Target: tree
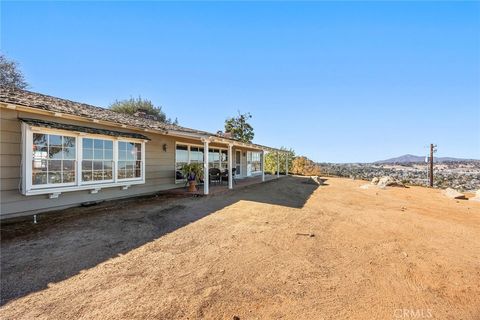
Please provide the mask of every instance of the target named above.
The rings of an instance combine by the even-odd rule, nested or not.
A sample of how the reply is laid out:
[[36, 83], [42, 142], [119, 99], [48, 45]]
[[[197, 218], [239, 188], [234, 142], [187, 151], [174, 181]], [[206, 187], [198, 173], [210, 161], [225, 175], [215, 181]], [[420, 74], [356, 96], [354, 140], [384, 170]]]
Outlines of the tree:
[[[293, 149], [288, 149], [284, 147], [279, 148], [285, 152], [279, 153], [279, 172], [286, 173], [286, 157], [288, 154], [288, 167], [290, 172], [293, 164], [293, 160], [295, 157], [295, 153]], [[277, 171], [277, 152], [268, 152], [265, 157], [265, 171], [275, 174]]]
[[19, 69], [17, 61], [8, 60], [3, 54], [0, 54], [0, 85], [10, 87], [22, 89], [26, 89], [28, 87], [28, 83], [25, 80], [23, 74]]
[[238, 116], [226, 119], [225, 124], [225, 132], [230, 133], [232, 138], [247, 143], [251, 143], [254, 137], [254, 129], [247, 121], [252, 118], [251, 113], [246, 113], [242, 114], [238, 111]]
[[123, 100], [117, 100], [108, 107], [113, 111], [126, 114], [133, 115], [137, 115], [140, 113], [142, 113], [151, 119], [166, 123], [172, 123], [176, 125], [178, 124], [177, 118], [172, 122], [170, 118], [167, 118], [166, 114], [162, 111], [162, 107], [155, 107], [151, 101], [147, 99], [142, 99], [141, 97], [135, 98], [131, 97], [131, 98]]
[[311, 160], [304, 156], [299, 156], [301, 157], [296, 157], [293, 161], [292, 169], [292, 173], [295, 174], [309, 176], [320, 176], [321, 174], [320, 166]]

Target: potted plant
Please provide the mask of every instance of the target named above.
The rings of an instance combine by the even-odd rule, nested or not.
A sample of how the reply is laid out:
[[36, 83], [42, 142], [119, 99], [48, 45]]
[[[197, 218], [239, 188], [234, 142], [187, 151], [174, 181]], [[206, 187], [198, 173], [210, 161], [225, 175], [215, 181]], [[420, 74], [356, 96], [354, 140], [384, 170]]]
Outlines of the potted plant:
[[187, 180], [189, 185], [188, 191], [191, 192], [195, 192], [196, 188], [197, 182], [199, 182], [203, 173], [203, 169], [202, 164], [198, 163], [193, 163], [189, 164], [184, 164], [181, 169], [182, 173]]

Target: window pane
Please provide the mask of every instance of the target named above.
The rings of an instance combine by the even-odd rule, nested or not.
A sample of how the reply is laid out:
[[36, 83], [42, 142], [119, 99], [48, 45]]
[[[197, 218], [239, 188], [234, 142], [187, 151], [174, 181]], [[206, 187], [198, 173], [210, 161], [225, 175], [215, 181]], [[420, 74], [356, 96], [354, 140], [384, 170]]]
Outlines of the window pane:
[[76, 149], [74, 147], [70, 147], [68, 148], [64, 148], [63, 151], [63, 159], [75, 159], [76, 153]]
[[47, 172], [34, 172], [32, 175], [32, 183], [33, 185], [37, 185], [46, 184], [47, 182]]
[[118, 160], [126, 160], [126, 154], [125, 150], [118, 150]]
[[93, 180], [96, 181], [103, 180], [103, 170], [94, 170], [93, 173]]
[[104, 161], [104, 169], [107, 170], [112, 170], [113, 166], [113, 162], [111, 161]]
[[39, 159], [34, 159], [32, 162], [32, 167], [33, 171], [37, 171], [42, 170], [46, 171], [47, 169], [47, 160]]
[[76, 138], [75, 137], [71, 137], [65, 136], [63, 138], [63, 147], [68, 148], [75, 147], [75, 142]]
[[62, 136], [58, 135], [49, 135], [49, 145], [52, 146], [57, 146], [61, 147], [62, 145]]
[[93, 159], [93, 149], [83, 149], [83, 159]]
[[[64, 136], [60, 135], [45, 134], [33, 133], [33, 140], [32, 183], [34, 185], [48, 184], [65, 183], [75, 182], [76, 141], [75, 137]], [[61, 159], [68, 159], [64, 161]]]
[[93, 176], [92, 175], [92, 171], [82, 171], [82, 181], [92, 181]]
[[62, 147], [60, 146], [50, 146], [49, 149], [49, 158], [52, 159], [61, 159], [62, 157]]
[[55, 171], [49, 171], [48, 174], [48, 183], [53, 184], [58, 183], [62, 183], [62, 177], [61, 172]]
[[108, 160], [112, 160], [113, 158], [113, 150], [109, 149], [106, 149], [104, 152], [104, 159]]
[[[82, 176], [85, 180], [83, 181], [93, 181], [112, 180], [113, 164], [113, 141], [101, 139], [89, 139], [88, 143], [84, 144], [83, 157], [84, 159], [92, 159], [95, 161], [84, 161], [81, 166], [89, 167], [89, 172]], [[122, 159], [121, 153], [125, 154], [125, 150], [119, 150], [119, 159]], [[126, 144], [123, 142], [119, 142], [119, 146], [123, 148]]]
[[126, 157], [127, 155], [127, 160], [131, 160], [129, 161], [135, 160], [136, 155], [137, 151], [137, 150], [134, 143], [128, 143], [127, 146], [127, 152]]
[[75, 182], [75, 171], [64, 171], [63, 174], [63, 183], [70, 183]]
[[93, 162], [88, 160], [83, 160], [82, 163], [82, 171], [91, 170], [92, 170], [93, 166]]
[[107, 149], [111, 149], [112, 151], [113, 147], [113, 141], [107, 140], [105, 140], [104, 143], [104, 148]]
[[103, 162], [101, 161], [94, 161], [93, 164], [93, 170], [103, 170]]
[[93, 139], [85, 138], [83, 140], [83, 146], [84, 150], [86, 148], [92, 149], [93, 147]]
[[103, 149], [103, 140], [97, 139], [95, 139], [94, 142], [94, 149]]
[[49, 160], [48, 163], [48, 170], [51, 171], [61, 171], [62, 166], [61, 162], [63, 162], [60, 160]]
[[140, 160], [141, 160], [141, 144], [137, 143], [135, 145], [135, 149], [137, 153], [137, 159]]
[[34, 150], [33, 154], [33, 158], [36, 159], [47, 159], [47, 154], [48, 147], [44, 146], [46, 147], [39, 147], [38, 149]]
[[176, 161], [177, 163], [181, 162], [184, 163], [188, 162], [188, 146], [178, 145], [176, 147]]
[[140, 161], [136, 161], [135, 168], [135, 177], [140, 178], [141, 176], [142, 162]]
[[104, 173], [104, 179], [107, 180], [112, 180], [113, 178], [112, 170], [105, 170]]
[[126, 162], [124, 161], [119, 161], [118, 164], [118, 169], [121, 170], [125, 170], [126, 166]]
[[127, 162], [126, 167], [126, 178], [133, 178], [134, 176], [134, 162]]
[[120, 141], [118, 143], [118, 147], [119, 151], [125, 151], [126, 149], [126, 142]]
[[94, 159], [103, 159], [103, 149], [94, 149]]
[[75, 161], [73, 160], [63, 160], [63, 168], [61, 168], [65, 171], [71, 171], [75, 170]]
[[47, 145], [48, 135], [44, 134], [34, 133], [33, 136], [33, 144], [37, 146], [45, 146]]

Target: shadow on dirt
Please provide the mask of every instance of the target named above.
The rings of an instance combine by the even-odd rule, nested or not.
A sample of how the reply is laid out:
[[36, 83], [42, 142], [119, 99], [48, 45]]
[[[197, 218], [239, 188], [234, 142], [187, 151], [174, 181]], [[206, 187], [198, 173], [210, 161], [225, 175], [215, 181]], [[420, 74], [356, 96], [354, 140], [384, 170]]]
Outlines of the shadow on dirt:
[[175, 195], [161, 194], [118, 201], [111, 201], [88, 207], [81, 207], [38, 215], [38, 224], [33, 224], [32, 220], [2, 222], [1, 227], [1, 305], [34, 292], [48, 288], [48, 284], [62, 281], [77, 274], [82, 270], [91, 268], [105, 261], [130, 251], [200, 219], [236, 202], [244, 200], [294, 208], [302, 208], [319, 185], [308, 178], [290, 176], [260, 184], [251, 185], [222, 194], [205, 197], [194, 197], [187, 195]]

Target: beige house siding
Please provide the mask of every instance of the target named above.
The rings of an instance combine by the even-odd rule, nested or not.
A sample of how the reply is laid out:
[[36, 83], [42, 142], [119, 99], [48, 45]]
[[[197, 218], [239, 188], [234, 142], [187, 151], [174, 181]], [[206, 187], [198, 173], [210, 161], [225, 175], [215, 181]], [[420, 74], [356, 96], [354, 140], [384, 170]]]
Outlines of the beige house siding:
[[[3, 108], [0, 111], [0, 132], [1, 141], [0, 146], [0, 179], [1, 183], [0, 190], [0, 213], [2, 217], [30, 214], [59, 209], [75, 206], [85, 202], [97, 201], [120, 198], [152, 193], [158, 191], [172, 188], [179, 185], [174, 185], [175, 141], [173, 137], [152, 133], [139, 131], [143, 134], [148, 136], [151, 140], [145, 144], [145, 184], [133, 185], [128, 190], [123, 190], [119, 187], [106, 188], [101, 190], [96, 194], [92, 194], [87, 191], [75, 191], [62, 193], [57, 199], [49, 199], [48, 195], [25, 196], [19, 191], [21, 180], [21, 123], [17, 118], [33, 118], [78, 125], [77, 121], [71, 121], [57, 117], [49, 117], [36, 114], [34, 115]], [[88, 122], [89, 127], [108, 129], [108, 127]], [[163, 144], [167, 144], [167, 151], [163, 151]], [[124, 132], [136, 132], [131, 130], [123, 129]]]
[[[127, 190], [122, 190], [121, 187], [111, 187], [102, 189], [97, 193], [91, 194], [89, 190], [62, 192], [58, 198], [50, 199], [48, 194], [26, 196], [21, 193], [22, 153], [22, 141], [21, 122], [18, 118], [31, 118], [67, 124], [78, 125], [101, 129], [112, 129], [111, 126], [99, 124], [87, 119], [79, 121], [56, 116], [33, 113], [4, 108], [0, 108], [0, 218], [11, 217], [61, 209], [76, 206], [82, 203], [116, 199], [148, 194], [172, 188], [181, 187], [182, 183], [175, 184], [175, 143], [184, 143], [203, 146], [202, 142], [197, 139], [181, 138], [164, 135], [144, 130], [135, 130], [123, 128], [115, 128], [115, 130], [134, 133], [140, 133], [152, 139], [145, 143], [145, 184], [131, 185]], [[232, 148], [234, 158], [236, 150], [241, 150], [242, 163], [241, 170], [241, 177], [246, 177], [247, 169], [247, 151], [259, 151], [252, 148], [236, 146]], [[209, 147], [228, 148], [228, 144], [216, 142], [210, 142]], [[163, 150], [166, 144], [166, 151]]]

